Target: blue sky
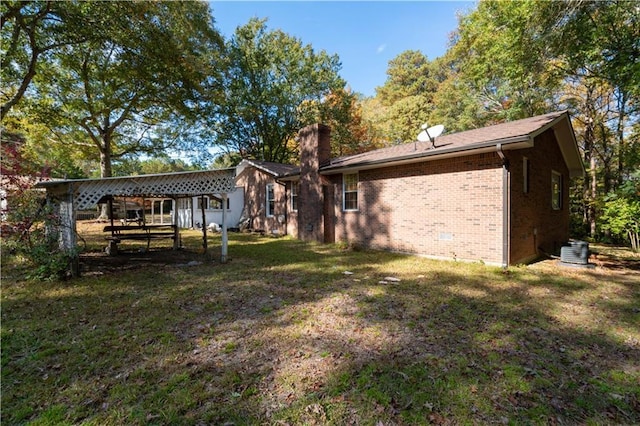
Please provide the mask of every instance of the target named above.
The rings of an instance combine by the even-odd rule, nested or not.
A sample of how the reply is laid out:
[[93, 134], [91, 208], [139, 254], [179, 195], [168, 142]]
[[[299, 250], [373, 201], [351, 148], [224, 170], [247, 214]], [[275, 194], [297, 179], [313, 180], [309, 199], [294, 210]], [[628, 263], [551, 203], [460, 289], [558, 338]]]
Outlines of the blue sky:
[[338, 54], [342, 64], [341, 75], [352, 89], [367, 96], [375, 96], [375, 88], [384, 84], [389, 61], [405, 50], [419, 50], [432, 59], [443, 55], [447, 49], [450, 33], [457, 28], [457, 12], [467, 12], [476, 2], [462, 1], [419, 1], [407, 2], [361, 1], [346, 2], [334, 1], [319, 1], [315, 2], [299, 1], [271, 2], [267, 1], [210, 1], [217, 27], [226, 38], [230, 37], [238, 26], [243, 25], [252, 17], [268, 18], [267, 25], [269, 29], [279, 29], [302, 40], [303, 44], [311, 44], [316, 51], [324, 50], [331, 54]]

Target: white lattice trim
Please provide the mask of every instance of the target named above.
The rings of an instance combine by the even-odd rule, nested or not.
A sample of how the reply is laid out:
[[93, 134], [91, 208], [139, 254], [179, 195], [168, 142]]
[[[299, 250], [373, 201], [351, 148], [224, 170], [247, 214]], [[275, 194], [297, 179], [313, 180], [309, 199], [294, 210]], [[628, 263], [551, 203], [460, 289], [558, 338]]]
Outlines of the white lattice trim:
[[216, 194], [229, 193], [235, 191], [235, 169], [230, 169], [153, 175], [132, 176], [89, 180], [67, 181], [58, 183], [69, 184], [73, 185], [77, 210], [84, 210], [95, 206], [100, 199], [107, 195], [118, 196], [147, 197], [185, 197], [209, 194]]

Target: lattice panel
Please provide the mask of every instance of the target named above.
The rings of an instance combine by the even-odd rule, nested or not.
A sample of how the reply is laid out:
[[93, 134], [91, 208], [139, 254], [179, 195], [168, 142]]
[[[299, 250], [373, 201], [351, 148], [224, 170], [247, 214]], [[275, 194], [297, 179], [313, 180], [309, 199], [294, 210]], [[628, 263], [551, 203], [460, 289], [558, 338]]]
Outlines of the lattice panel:
[[230, 193], [235, 190], [235, 169], [219, 170], [170, 174], [101, 179], [80, 181], [74, 191], [74, 196], [77, 203], [75, 209], [84, 210], [95, 206], [100, 199], [106, 195], [119, 196], [146, 197], [183, 197], [210, 194]]

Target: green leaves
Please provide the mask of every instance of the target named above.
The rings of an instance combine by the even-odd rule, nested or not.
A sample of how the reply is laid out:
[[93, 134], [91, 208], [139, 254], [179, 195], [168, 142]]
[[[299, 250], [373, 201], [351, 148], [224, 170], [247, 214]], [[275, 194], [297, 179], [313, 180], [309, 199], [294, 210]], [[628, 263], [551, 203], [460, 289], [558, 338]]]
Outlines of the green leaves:
[[[56, 140], [64, 144], [82, 145], [85, 152], [90, 145], [96, 156], [100, 158], [102, 176], [111, 176], [112, 161], [128, 154], [152, 154], [185, 145], [192, 132], [183, 132], [185, 123], [193, 124], [201, 115], [204, 103], [220, 101], [220, 78], [215, 67], [222, 45], [222, 39], [215, 30], [207, 5], [199, 2], [100, 2], [75, 4], [65, 2], [55, 4], [65, 25], [77, 27], [93, 26], [95, 34], [80, 41], [57, 46], [41, 63], [35, 81], [33, 101], [30, 111], [32, 117], [47, 125]], [[74, 10], [74, 20], [67, 22], [67, 8]]]
[[603, 229], [610, 231], [615, 238], [628, 239], [631, 243], [632, 249], [637, 253], [640, 249], [640, 168], [621, 187], [618, 193], [609, 195], [605, 200], [602, 217], [601, 217]]
[[226, 44], [224, 85], [225, 101], [217, 110], [212, 124], [217, 129], [216, 143], [229, 152], [238, 152], [244, 158], [254, 158], [268, 161], [287, 162], [295, 157], [297, 148], [293, 140], [298, 130], [306, 124], [303, 118], [309, 116], [308, 109], [315, 102], [321, 102], [332, 90], [344, 87], [344, 82], [338, 75], [340, 64], [337, 56], [328, 54], [324, 51], [315, 52], [310, 45], [303, 45], [301, 41], [279, 30], [268, 31], [264, 20], [252, 19], [245, 25], [237, 28], [235, 34]]

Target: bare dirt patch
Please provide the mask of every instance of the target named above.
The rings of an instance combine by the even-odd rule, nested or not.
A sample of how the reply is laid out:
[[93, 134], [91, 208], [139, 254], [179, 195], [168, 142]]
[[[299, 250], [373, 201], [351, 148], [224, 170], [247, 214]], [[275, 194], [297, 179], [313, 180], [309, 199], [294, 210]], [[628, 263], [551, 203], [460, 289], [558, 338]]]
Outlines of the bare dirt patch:
[[206, 256], [201, 253], [185, 250], [158, 249], [147, 251], [121, 251], [117, 255], [111, 256], [103, 252], [93, 252], [81, 253], [79, 257], [80, 263], [80, 271], [81, 275], [87, 275], [110, 274], [128, 270], [143, 269], [147, 268], [172, 266], [177, 267], [195, 266], [207, 261], [211, 262], [210, 256]]

